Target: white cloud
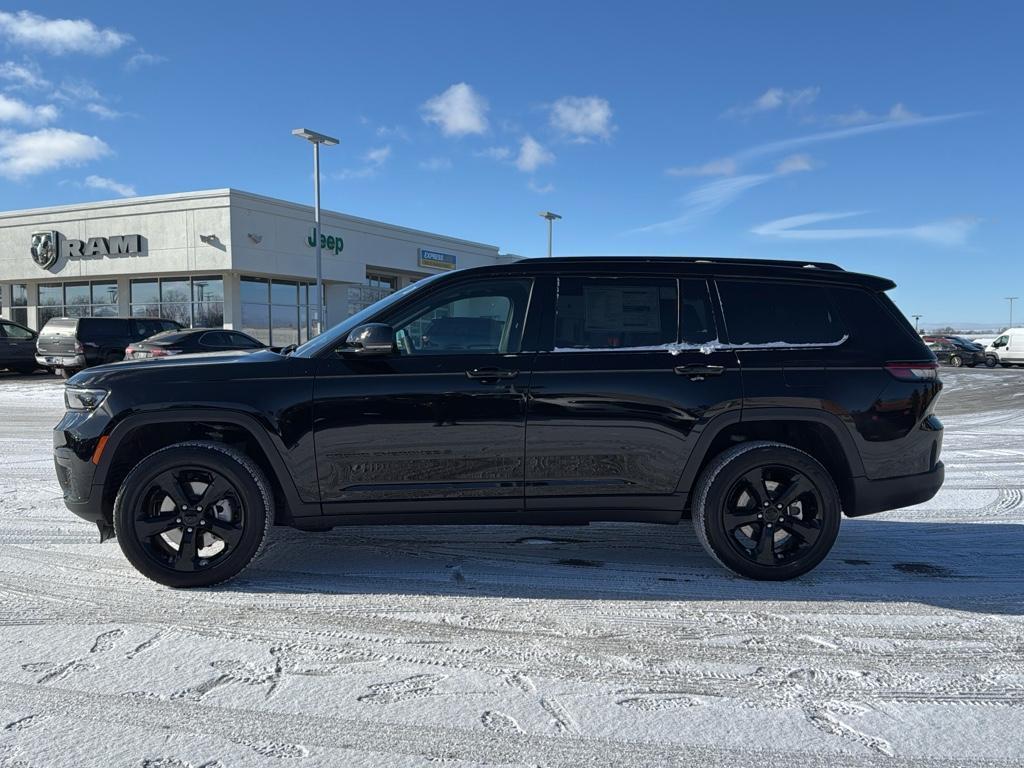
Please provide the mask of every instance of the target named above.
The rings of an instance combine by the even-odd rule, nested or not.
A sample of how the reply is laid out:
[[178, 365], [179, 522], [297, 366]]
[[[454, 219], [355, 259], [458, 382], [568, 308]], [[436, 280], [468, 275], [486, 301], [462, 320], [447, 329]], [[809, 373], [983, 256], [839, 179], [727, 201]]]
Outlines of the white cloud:
[[698, 166], [676, 167], [671, 167], [665, 170], [665, 174], [672, 176], [726, 176], [735, 174], [738, 169], [738, 164], [734, 158], [720, 158], [722, 159], [712, 160]]
[[528, 188], [535, 193], [543, 195], [551, 193], [555, 190], [555, 186], [551, 182], [541, 185], [532, 179], [528, 181]]
[[50, 84], [41, 74], [37, 66], [30, 63], [20, 64], [10, 61], [0, 63], [0, 79], [14, 83], [10, 88], [22, 88], [37, 89], [48, 88]]
[[551, 107], [550, 119], [551, 125], [564, 134], [579, 142], [588, 142], [596, 138], [605, 140], [609, 139], [614, 129], [612, 122], [612, 111], [608, 100], [596, 96], [582, 97], [570, 97], [559, 98]]
[[376, 135], [383, 138], [392, 137], [396, 137], [404, 141], [411, 141], [407, 131], [401, 125], [389, 126], [382, 125], [376, 128]]
[[110, 178], [96, 175], [90, 175], [85, 180], [85, 186], [96, 189], [111, 191], [123, 197], [131, 197], [136, 195], [136, 191], [133, 185], [124, 184]]
[[158, 64], [167, 60], [165, 56], [150, 53], [141, 49], [128, 58], [124, 65], [125, 70], [131, 72], [136, 71], [143, 67]]
[[488, 105], [485, 99], [465, 82], [454, 84], [442, 93], [427, 100], [422, 106], [424, 122], [437, 124], [445, 136], [460, 136], [472, 134], [483, 134], [488, 129], [488, 121], [486, 116]]
[[102, 96], [99, 92], [92, 84], [87, 81], [81, 80], [64, 80], [53, 94], [53, 98], [65, 101], [98, 101], [102, 100]]
[[556, 156], [529, 135], [525, 135], [521, 140], [519, 152], [515, 161], [516, 167], [523, 172], [532, 172], [541, 166], [554, 162]]
[[9, 131], [0, 131], [0, 175], [10, 179], [17, 179], [69, 165], [77, 165], [109, 154], [110, 148], [100, 138], [57, 128], [47, 128], [27, 133], [17, 133]]
[[421, 161], [418, 166], [423, 170], [428, 171], [442, 171], [452, 168], [452, 163], [450, 159], [446, 157], [434, 157]]
[[776, 165], [776, 174], [783, 175], [795, 172], [808, 171], [813, 169], [812, 161], [808, 155], [804, 154], [794, 154], [785, 158]]
[[863, 109], [858, 109], [851, 112], [828, 116], [823, 121], [843, 126], [852, 126], [875, 122], [896, 122], [908, 120], [919, 120], [921, 116], [908, 110], [902, 103], [896, 103], [887, 113], [880, 115], [873, 114]]
[[118, 111], [110, 108], [102, 104], [94, 103], [90, 103], [84, 108], [89, 112], [104, 120], [113, 120], [124, 116], [124, 113]]
[[748, 104], [733, 107], [722, 114], [726, 117], [747, 117], [757, 114], [776, 110], [784, 106], [791, 109], [807, 105], [815, 101], [820, 91], [820, 87], [809, 87], [800, 89], [788, 90], [780, 88], [770, 88], [752, 102]]
[[334, 174], [332, 177], [343, 180], [362, 179], [375, 177], [380, 169], [391, 156], [391, 146], [387, 145], [382, 147], [370, 149], [363, 156], [364, 165], [358, 168], [351, 169], [344, 169]]
[[388, 160], [391, 154], [391, 145], [387, 145], [382, 147], [372, 149], [368, 151], [364, 157], [365, 160], [372, 165], [379, 166]]
[[130, 35], [109, 28], [101, 29], [88, 19], [50, 19], [28, 11], [10, 12], [0, 11], [0, 36], [5, 37], [13, 43], [29, 47], [34, 50], [43, 50], [56, 55], [79, 53], [102, 56], [113, 52], [133, 39]]
[[754, 174], [748, 174], [724, 178], [705, 183], [687, 194], [682, 200], [683, 209], [680, 215], [672, 219], [643, 227], [637, 230], [641, 232], [678, 230], [702, 218], [712, 215], [732, 203], [747, 191], [792, 173], [809, 171], [813, 167], [809, 157], [805, 155], [793, 155], [780, 161], [773, 172]]
[[978, 220], [966, 218], [956, 218], [919, 225], [899, 227], [821, 228], [805, 228], [810, 225], [864, 215], [864, 211], [847, 212], [824, 212], [798, 215], [771, 221], [753, 228], [751, 232], [763, 236], [791, 240], [820, 241], [858, 239], [911, 239], [944, 246], [959, 246], [964, 244], [970, 231], [976, 226]]
[[0, 122], [17, 122], [31, 125], [48, 123], [56, 119], [59, 113], [58, 109], [52, 105], [32, 106], [18, 99], [6, 96], [0, 92]]
[[512, 150], [506, 146], [494, 146], [474, 153], [476, 156], [489, 158], [500, 161], [509, 159], [512, 155]]

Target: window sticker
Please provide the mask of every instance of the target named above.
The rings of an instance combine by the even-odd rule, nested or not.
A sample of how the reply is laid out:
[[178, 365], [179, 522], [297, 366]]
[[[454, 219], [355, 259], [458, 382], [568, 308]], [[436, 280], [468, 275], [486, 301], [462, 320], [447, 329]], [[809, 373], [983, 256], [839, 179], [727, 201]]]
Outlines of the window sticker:
[[587, 332], [602, 331], [616, 332], [629, 331], [648, 333], [659, 333], [661, 328], [660, 293], [658, 287], [594, 286], [584, 286], [584, 322]]

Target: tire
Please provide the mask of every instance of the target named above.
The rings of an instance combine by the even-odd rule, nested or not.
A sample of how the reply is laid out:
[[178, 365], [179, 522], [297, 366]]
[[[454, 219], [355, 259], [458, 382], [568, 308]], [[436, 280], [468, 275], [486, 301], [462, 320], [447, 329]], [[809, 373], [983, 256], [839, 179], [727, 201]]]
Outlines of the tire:
[[958, 368], [963, 366], [963, 361], [961, 357], [957, 355], [951, 355], [949, 359], [949, 364], [954, 367], [958, 367]]
[[985, 364], [987, 368], [993, 368], [997, 366], [998, 362], [994, 357], [988, 356], [990, 357], [986, 357]]
[[[816, 567], [830, 551], [837, 537], [841, 520], [841, 501], [833, 479], [818, 461], [801, 450], [777, 442], [753, 441], [738, 445], [719, 454], [703, 471], [696, 485], [693, 506], [693, 520], [698, 539], [709, 554], [723, 566], [739, 575], [759, 580], [787, 580], [804, 574]], [[780, 510], [776, 505], [798, 477], [803, 481], [794, 490], [806, 487]], [[748, 481], [749, 477], [760, 478], [759, 489]]]
[[[113, 526], [120, 548], [134, 567], [149, 579], [174, 588], [211, 586], [237, 576], [259, 555], [273, 520], [273, 495], [263, 471], [245, 454], [221, 443], [197, 441], [174, 444], [145, 457], [124, 479], [114, 503]], [[204, 497], [209, 493], [208, 506], [204, 509]]]

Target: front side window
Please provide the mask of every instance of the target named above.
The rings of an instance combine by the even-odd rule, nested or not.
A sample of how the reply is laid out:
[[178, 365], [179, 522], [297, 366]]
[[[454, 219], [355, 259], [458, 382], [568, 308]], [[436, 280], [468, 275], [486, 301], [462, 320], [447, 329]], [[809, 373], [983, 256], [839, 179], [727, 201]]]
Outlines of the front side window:
[[404, 355], [471, 354], [480, 353], [514, 353], [519, 352], [532, 284], [531, 279], [493, 279], [460, 284], [443, 291], [406, 310], [392, 321], [400, 353]]
[[608, 278], [604, 277], [561, 277], [558, 281], [558, 295], [556, 307], [554, 347], [556, 351], [625, 349], [660, 347], [676, 343], [678, 332], [678, 288], [676, 279], [653, 277]]
[[843, 341], [848, 334], [834, 307], [827, 287], [813, 284], [719, 280], [717, 284], [731, 344], [738, 345], [779, 346], [834, 344]]
[[5, 324], [0, 325], [0, 336], [5, 335], [7, 338], [17, 340], [29, 340], [33, 338], [33, 334], [27, 329], [11, 324], [3, 323]]

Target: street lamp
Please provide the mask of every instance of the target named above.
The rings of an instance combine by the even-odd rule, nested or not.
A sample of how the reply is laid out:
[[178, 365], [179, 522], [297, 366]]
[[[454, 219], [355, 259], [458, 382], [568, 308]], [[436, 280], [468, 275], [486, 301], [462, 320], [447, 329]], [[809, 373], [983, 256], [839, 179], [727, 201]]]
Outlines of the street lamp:
[[915, 322], [915, 332], [919, 332], [918, 324], [919, 320], [924, 316], [920, 314], [915, 314], [911, 316], [914, 318]]
[[548, 221], [548, 257], [552, 257], [553, 221], [563, 217], [550, 211], [541, 211], [538, 215]]
[[1009, 310], [1010, 318], [1009, 327], [1012, 328], [1013, 326], [1013, 302], [1020, 297], [1013, 296], [1011, 297], [1005, 297], [1005, 299], [1009, 301]]
[[320, 236], [320, 190], [319, 149], [320, 145], [333, 146], [339, 143], [338, 139], [304, 128], [297, 128], [292, 131], [292, 135], [308, 140], [313, 144], [314, 170], [314, 231], [315, 249], [318, 322], [317, 334], [321, 333], [326, 324], [326, 311], [322, 280], [322, 266]]

